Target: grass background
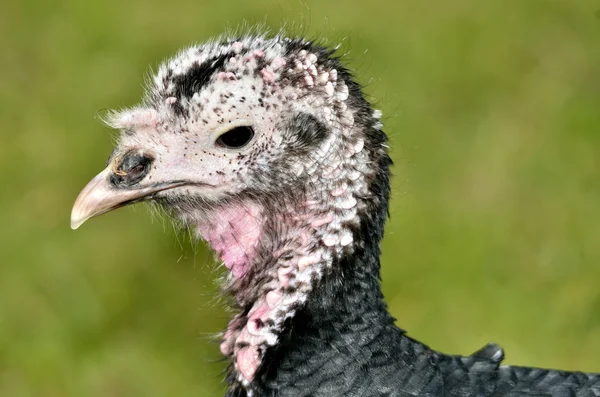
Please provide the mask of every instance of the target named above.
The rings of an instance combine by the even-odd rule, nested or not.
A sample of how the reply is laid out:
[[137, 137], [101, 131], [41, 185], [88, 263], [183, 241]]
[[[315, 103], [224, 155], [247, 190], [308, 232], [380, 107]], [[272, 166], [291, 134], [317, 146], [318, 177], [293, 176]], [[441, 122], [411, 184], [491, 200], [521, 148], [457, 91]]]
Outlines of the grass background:
[[293, 30], [343, 43], [348, 62], [384, 114], [395, 162], [391, 216], [383, 246], [383, 286], [393, 314], [411, 335], [445, 352], [468, 354], [492, 339], [506, 348], [508, 363], [600, 372], [600, 2], [584, 0], [411, 0], [322, 2], [317, 0], [191, 1], [47, 1], [25, 0], [0, 3], [0, 220], [0, 396], [222, 396], [221, 373], [224, 365], [210, 336], [225, 327], [229, 315], [217, 297], [211, 253], [176, 234], [168, 224], [152, 220], [145, 209], [126, 208], [93, 220], [76, 232], [69, 230], [69, 210], [80, 188], [101, 169], [112, 148], [111, 133], [94, 118], [98, 110], [135, 105], [142, 93], [143, 75], [161, 60], [189, 43], [200, 42], [246, 20], [279, 29], [284, 20], [296, 26]]

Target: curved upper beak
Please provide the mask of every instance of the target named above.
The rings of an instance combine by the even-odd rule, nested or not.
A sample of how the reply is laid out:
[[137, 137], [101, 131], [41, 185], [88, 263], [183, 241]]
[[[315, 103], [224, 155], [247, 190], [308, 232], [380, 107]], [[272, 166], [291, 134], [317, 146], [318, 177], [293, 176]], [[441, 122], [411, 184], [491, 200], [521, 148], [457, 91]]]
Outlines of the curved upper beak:
[[71, 214], [71, 229], [77, 229], [87, 220], [91, 218], [121, 207], [130, 204], [137, 202], [149, 197], [155, 193], [172, 188], [185, 185], [185, 182], [176, 182], [157, 184], [145, 187], [133, 188], [127, 188], [115, 187], [110, 181], [110, 177], [112, 173], [111, 165], [90, 181], [80, 193], [75, 202]]

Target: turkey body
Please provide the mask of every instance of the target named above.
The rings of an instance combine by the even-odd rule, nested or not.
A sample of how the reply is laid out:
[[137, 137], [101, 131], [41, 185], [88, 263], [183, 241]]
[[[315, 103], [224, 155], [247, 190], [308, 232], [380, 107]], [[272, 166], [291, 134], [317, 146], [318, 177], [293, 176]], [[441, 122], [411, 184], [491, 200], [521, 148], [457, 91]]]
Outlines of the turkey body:
[[[261, 384], [255, 395], [260, 396], [299, 396], [330, 397], [334, 396], [439, 397], [575, 397], [600, 397], [600, 375], [513, 366], [502, 366], [500, 360], [488, 357], [458, 356], [442, 354], [409, 337], [393, 324], [393, 319], [386, 313], [382, 304], [382, 311], [375, 313], [371, 304], [365, 312], [360, 312], [363, 296], [352, 297], [352, 291], [344, 291], [339, 302], [348, 303], [335, 306], [342, 312], [333, 312], [328, 308], [306, 308], [289, 324], [292, 331], [278, 351], [274, 351], [268, 358]], [[231, 390], [227, 396], [248, 396], [244, 390]]]

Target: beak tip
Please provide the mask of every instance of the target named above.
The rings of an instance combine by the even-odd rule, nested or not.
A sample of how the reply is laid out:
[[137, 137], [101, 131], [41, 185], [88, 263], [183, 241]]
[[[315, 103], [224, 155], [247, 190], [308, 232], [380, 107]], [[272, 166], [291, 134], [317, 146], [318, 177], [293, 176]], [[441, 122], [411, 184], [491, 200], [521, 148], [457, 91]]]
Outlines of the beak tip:
[[104, 200], [108, 197], [106, 183], [107, 176], [110, 172], [110, 167], [107, 168], [91, 180], [79, 194], [75, 202], [71, 212], [70, 225], [71, 229], [76, 230], [86, 221], [90, 218], [102, 212], [98, 211], [103, 208]]
[[81, 214], [76, 214], [74, 210], [71, 215], [70, 224], [71, 229], [74, 230], [78, 229], [87, 219], [88, 218], [83, 218], [79, 215]]

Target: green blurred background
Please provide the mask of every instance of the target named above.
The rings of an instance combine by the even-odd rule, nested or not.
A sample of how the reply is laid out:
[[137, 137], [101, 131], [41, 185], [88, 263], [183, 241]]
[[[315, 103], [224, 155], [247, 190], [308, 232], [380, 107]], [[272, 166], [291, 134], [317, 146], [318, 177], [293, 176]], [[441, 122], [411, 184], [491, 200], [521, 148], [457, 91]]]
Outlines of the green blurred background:
[[126, 208], [90, 221], [75, 233], [69, 227], [70, 208], [81, 187], [102, 168], [112, 148], [113, 133], [94, 118], [100, 110], [134, 105], [142, 95], [143, 75], [181, 47], [204, 40], [246, 20], [278, 29], [286, 20], [293, 31], [343, 44], [347, 61], [383, 113], [395, 163], [391, 215], [384, 244], [383, 271], [385, 293], [398, 323], [415, 337], [444, 352], [468, 354], [492, 339], [506, 348], [508, 363], [600, 372], [600, 40], [600, 2], [583, 0], [411, 0], [322, 2], [318, 1], [115, 1], [6, 1], [0, 5], [0, 168], [0, 396], [222, 396], [221, 373], [225, 365], [211, 336], [224, 328], [230, 315], [217, 295], [215, 264], [209, 251], [174, 231], [169, 221], [152, 218], [144, 207]]

